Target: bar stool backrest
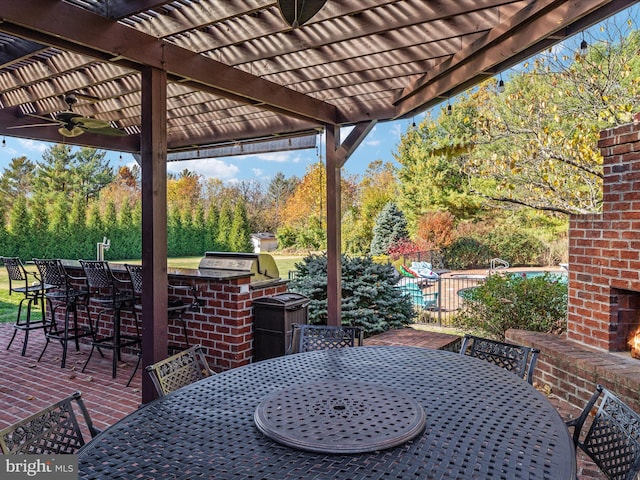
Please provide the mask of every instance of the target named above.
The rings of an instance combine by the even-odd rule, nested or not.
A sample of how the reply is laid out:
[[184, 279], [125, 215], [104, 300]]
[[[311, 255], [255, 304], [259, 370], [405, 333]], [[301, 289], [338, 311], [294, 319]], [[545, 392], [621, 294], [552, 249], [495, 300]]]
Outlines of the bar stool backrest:
[[73, 401], [77, 403], [92, 437], [100, 432], [93, 424], [79, 392], [76, 393], [0, 431], [0, 448], [3, 454], [74, 454], [85, 442], [78, 421], [73, 409]]
[[143, 274], [142, 265], [138, 265], [126, 264], [125, 266], [129, 274], [134, 295], [139, 296], [142, 294], [143, 284]]
[[46, 285], [59, 288], [67, 286], [67, 277], [63, 265], [59, 259], [40, 259], [34, 258], [33, 260], [37, 267], [40, 275], [41, 281]]
[[88, 286], [93, 289], [99, 290], [98, 289], [115, 288], [114, 279], [107, 261], [100, 261], [80, 260], [81, 265], [83, 268], [87, 281]]
[[[10, 294], [13, 291], [17, 291], [24, 292], [24, 290], [16, 290], [22, 288], [27, 289], [28, 285], [28, 275], [24, 266], [24, 265], [19, 257], [0, 257], [4, 264], [8, 273]], [[24, 287], [16, 287], [12, 284], [15, 282], [19, 284], [24, 284]]]

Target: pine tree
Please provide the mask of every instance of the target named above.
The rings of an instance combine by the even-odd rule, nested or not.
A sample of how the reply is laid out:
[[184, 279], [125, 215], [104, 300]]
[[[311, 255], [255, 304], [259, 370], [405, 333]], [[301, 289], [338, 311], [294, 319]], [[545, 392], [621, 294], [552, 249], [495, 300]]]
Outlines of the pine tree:
[[371, 255], [379, 255], [387, 253], [389, 247], [400, 240], [408, 239], [407, 221], [403, 213], [398, 208], [394, 202], [388, 202], [376, 218], [375, 224], [373, 228], [373, 238], [371, 244]]

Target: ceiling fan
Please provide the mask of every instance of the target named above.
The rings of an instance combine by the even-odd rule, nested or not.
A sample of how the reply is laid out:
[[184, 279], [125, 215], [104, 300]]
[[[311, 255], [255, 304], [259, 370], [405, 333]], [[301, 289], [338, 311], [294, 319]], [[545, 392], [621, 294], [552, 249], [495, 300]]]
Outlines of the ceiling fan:
[[73, 111], [73, 107], [78, 101], [76, 94], [70, 93], [64, 96], [64, 100], [68, 107], [67, 111], [62, 111], [57, 113], [54, 118], [32, 114], [27, 115], [47, 121], [50, 123], [40, 124], [32, 124], [9, 127], [9, 129], [13, 129], [59, 125], [58, 132], [65, 137], [76, 137], [86, 132], [103, 135], [116, 136], [126, 136], [124, 131], [114, 127], [107, 121], [89, 117], [85, 117]]

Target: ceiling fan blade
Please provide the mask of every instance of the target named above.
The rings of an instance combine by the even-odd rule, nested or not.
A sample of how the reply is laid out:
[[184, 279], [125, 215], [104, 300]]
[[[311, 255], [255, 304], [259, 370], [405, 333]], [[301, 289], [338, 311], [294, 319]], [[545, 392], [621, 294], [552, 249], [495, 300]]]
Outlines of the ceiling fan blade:
[[290, 25], [295, 28], [299, 27], [308, 21], [323, 7], [327, 0], [278, 0], [278, 6], [285, 21]]
[[32, 117], [37, 119], [49, 121], [53, 125], [57, 124], [58, 120], [48, 116], [33, 114], [26, 114], [26, 116]]
[[44, 124], [32, 124], [18, 125], [6, 127], [8, 129], [20, 129], [24, 128], [41, 127], [55, 126], [60, 124], [53, 122]]
[[89, 133], [111, 136], [125, 136], [128, 134], [122, 130], [109, 126], [101, 128], [90, 128], [82, 127], [83, 130]]
[[82, 128], [87, 129], [100, 129], [105, 128], [110, 126], [110, 122], [94, 118], [86, 117], [82, 117], [74, 117], [70, 119], [70, 122]]

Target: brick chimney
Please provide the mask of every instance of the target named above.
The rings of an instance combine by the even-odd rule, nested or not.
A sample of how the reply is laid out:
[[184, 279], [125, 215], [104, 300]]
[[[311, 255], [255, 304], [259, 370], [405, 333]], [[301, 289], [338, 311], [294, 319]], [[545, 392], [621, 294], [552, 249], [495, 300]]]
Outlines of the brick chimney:
[[640, 116], [636, 115], [634, 123], [602, 131], [598, 145], [604, 159], [603, 210], [602, 214], [573, 215], [570, 219], [569, 242], [569, 308], [567, 337], [573, 341], [608, 351], [623, 351], [631, 349], [631, 342], [640, 322]]

